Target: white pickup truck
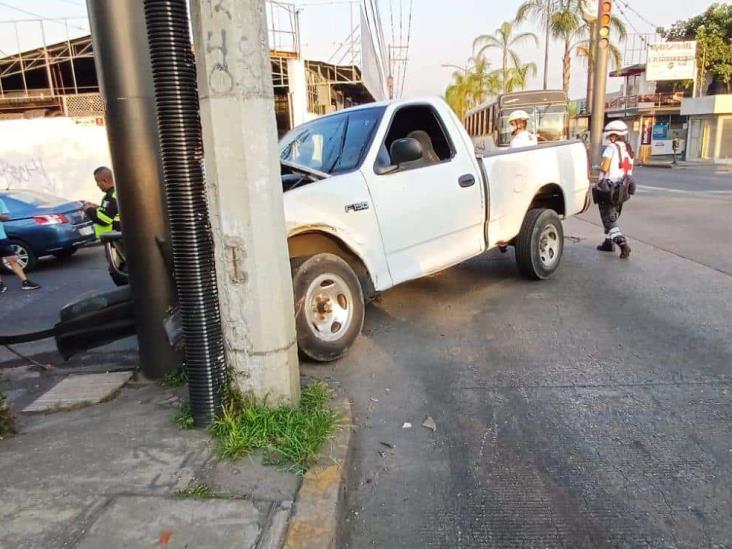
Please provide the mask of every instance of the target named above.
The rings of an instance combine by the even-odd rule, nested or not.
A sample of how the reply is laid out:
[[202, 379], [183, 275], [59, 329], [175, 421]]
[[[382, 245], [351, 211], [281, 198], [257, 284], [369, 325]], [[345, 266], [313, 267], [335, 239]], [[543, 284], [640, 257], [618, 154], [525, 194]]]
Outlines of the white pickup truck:
[[296, 127], [280, 141], [285, 213], [293, 278], [297, 333], [300, 352], [316, 361], [329, 361], [342, 357], [361, 332], [366, 302], [377, 294], [398, 284], [446, 269], [494, 248], [513, 246], [519, 271], [533, 279], [546, 279], [559, 267], [564, 241], [561, 219], [585, 211], [590, 205], [586, 147], [579, 141], [497, 151], [477, 158], [469, 135], [448, 105], [440, 99], [423, 99], [370, 104], [337, 112]]

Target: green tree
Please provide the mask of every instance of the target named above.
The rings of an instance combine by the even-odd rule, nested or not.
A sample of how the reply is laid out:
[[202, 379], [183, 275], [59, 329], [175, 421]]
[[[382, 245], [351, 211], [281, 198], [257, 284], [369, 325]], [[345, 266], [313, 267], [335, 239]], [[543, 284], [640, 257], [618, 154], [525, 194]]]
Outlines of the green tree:
[[543, 89], [547, 89], [548, 80], [549, 47], [551, 32], [551, 19], [558, 7], [558, 0], [525, 0], [519, 7], [514, 21], [518, 24], [522, 23], [530, 19], [534, 20], [538, 19], [545, 34], [544, 47], [543, 84]]
[[512, 67], [509, 71], [507, 80], [501, 84], [501, 89], [505, 92], [511, 92], [519, 90], [524, 90], [528, 85], [528, 81], [529, 75], [536, 76], [538, 71], [535, 63], [531, 62], [517, 67]]
[[553, 37], [562, 41], [564, 46], [562, 60], [562, 86], [565, 93], [569, 93], [571, 74], [571, 67], [572, 51], [580, 45], [585, 40], [588, 29], [583, 17], [584, 0], [559, 0], [557, 8], [550, 16], [549, 27]]
[[[580, 32], [584, 38], [570, 48], [576, 51], [577, 55], [585, 59], [588, 67], [588, 100], [592, 95], [592, 90], [591, 79], [594, 74], [595, 62], [595, 41], [591, 37], [595, 36], [597, 21], [594, 19], [585, 19], [585, 23]], [[616, 69], [621, 68], [623, 63], [623, 56], [618, 44], [626, 39], [627, 35], [627, 31], [624, 23], [618, 17], [613, 15], [610, 24], [611, 35], [608, 49], [611, 66]]]
[[469, 59], [466, 68], [453, 72], [452, 81], [448, 86], [445, 92], [445, 99], [462, 120], [468, 110], [482, 103], [490, 96], [499, 93], [501, 89], [501, 79], [499, 71], [492, 70], [489, 61], [483, 56], [474, 56]]
[[507, 86], [511, 82], [512, 68], [521, 68], [523, 64], [518, 54], [514, 48], [518, 46], [523, 42], [529, 41], [538, 46], [538, 40], [535, 34], [529, 32], [525, 32], [514, 34], [514, 28], [512, 22], [504, 22], [495, 32], [495, 34], [487, 34], [479, 36], [474, 40], [473, 48], [477, 51], [477, 56], [482, 57], [487, 50], [494, 49], [498, 49], [501, 54], [502, 63], [501, 68], [501, 81], [503, 85], [503, 91], [508, 91]]
[[724, 3], [720, 4], [715, 3], [702, 14], [675, 23], [668, 29], [658, 29], [659, 33], [669, 41], [697, 40], [697, 66], [702, 80], [707, 73], [712, 75], [712, 89], [728, 93], [732, 92], [732, 5]]

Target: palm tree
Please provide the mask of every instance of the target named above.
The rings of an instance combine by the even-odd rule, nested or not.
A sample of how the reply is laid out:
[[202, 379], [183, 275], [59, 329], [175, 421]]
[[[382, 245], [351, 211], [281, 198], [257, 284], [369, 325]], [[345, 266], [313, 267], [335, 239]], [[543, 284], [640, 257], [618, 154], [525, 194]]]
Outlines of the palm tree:
[[452, 81], [448, 86], [445, 92], [445, 99], [450, 106], [461, 120], [464, 119], [466, 113], [470, 107], [470, 99], [471, 95], [469, 78], [467, 71], [455, 71], [452, 76]]
[[549, 21], [549, 26], [552, 37], [562, 40], [564, 47], [562, 61], [562, 86], [565, 93], [569, 93], [571, 73], [571, 59], [572, 51], [585, 41], [587, 30], [587, 25], [582, 17], [585, 0], [560, 0], [555, 10], [552, 14]]
[[490, 62], [483, 56], [474, 56], [469, 59], [468, 70], [468, 77], [471, 83], [470, 87], [472, 106], [478, 105], [482, 103], [491, 95], [498, 93], [501, 89], [501, 83], [499, 71], [491, 70]]
[[537, 75], [537, 65], [532, 62], [510, 69], [508, 79], [502, 87], [505, 92], [510, 92], [518, 90], [524, 90], [528, 85], [528, 78], [530, 73], [532, 77]]
[[529, 32], [525, 32], [514, 35], [514, 28], [512, 22], [504, 22], [496, 31], [493, 35], [488, 34], [477, 37], [474, 42], [473, 47], [477, 52], [477, 56], [480, 57], [489, 49], [496, 49], [500, 50], [502, 58], [501, 79], [504, 85], [504, 91], [506, 91], [505, 86], [510, 80], [510, 73], [511, 67], [508, 60], [513, 64], [513, 67], [521, 67], [522, 65], [519, 55], [513, 48], [517, 46], [522, 42], [528, 40], [533, 41], [538, 47], [538, 40], [535, 34]]
[[452, 81], [445, 91], [445, 99], [462, 120], [469, 109], [482, 103], [491, 95], [498, 93], [501, 89], [501, 80], [499, 71], [491, 70], [489, 61], [483, 56], [474, 56], [469, 59], [467, 67], [454, 72], [452, 76]]
[[[586, 59], [588, 67], [587, 92], [587, 100], [593, 97], [594, 78], [595, 56], [595, 37], [597, 30], [597, 19], [585, 18], [585, 30], [584, 34], [586, 38], [579, 43], [576, 48], [577, 55]], [[618, 41], [625, 41], [627, 34], [625, 25], [618, 17], [613, 15], [611, 19], [610, 27], [613, 34], [617, 36]], [[608, 49], [610, 60], [614, 68], [621, 68], [623, 61], [622, 53], [619, 48], [611, 39]]]
[[544, 55], [543, 80], [543, 89], [547, 89], [548, 83], [548, 69], [549, 47], [551, 29], [550, 28], [550, 23], [552, 15], [556, 10], [557, 4], [557, 0], [525, 0], [519, 7], [514, 21], [518, 24], [522, 23], [529, 19], [538, 19], [542, 28], [545, 32]]

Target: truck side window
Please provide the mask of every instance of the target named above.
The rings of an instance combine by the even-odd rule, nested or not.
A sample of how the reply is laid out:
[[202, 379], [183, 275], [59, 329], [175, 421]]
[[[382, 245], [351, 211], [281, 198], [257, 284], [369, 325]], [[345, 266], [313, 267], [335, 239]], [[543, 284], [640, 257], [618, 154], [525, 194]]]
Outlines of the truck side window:
[[390, 159], [388, 155], [391, 145], [395, 140], [403, 138], [413, 138], [421, 143], [423, 151], [423, 159], [418, 162], [420, 167], [436, 164], [449, 160], [454, 156], [454, 150], [433, 108], [426, 105], [410, 105], [402, 108], [395, 114], [386, 138], [376, 162], [381, 163]]

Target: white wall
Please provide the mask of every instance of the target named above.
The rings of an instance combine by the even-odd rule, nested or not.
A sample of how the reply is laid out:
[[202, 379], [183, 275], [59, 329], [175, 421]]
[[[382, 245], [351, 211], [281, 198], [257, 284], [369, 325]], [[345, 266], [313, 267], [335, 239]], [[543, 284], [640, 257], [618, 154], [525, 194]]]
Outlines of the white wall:
[[697, 115], [720, 114], [727, 114], [732, 113], [732, 95], [717, 95], [713, 96], [707, 96], [692, 98], [685, 98], [682, 100], [681, 115]]
[[92, 172], [97, 166], [111, 164], [105, 127], [92, 124], [79, 123], [69, 118], [59, 117], [22, 120], [0, 120], [0, 189], [13, 188], [43, 191], [72, 200], [83, 199], [99, 203], [100, 193], [94, 182]]

